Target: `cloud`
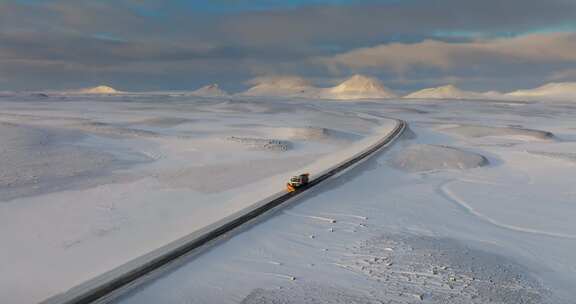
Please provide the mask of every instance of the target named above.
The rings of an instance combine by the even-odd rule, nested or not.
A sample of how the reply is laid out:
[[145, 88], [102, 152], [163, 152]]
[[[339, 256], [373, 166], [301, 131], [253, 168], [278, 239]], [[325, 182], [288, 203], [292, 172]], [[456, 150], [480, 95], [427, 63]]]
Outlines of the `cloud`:
[[576, 33], [549, 33], [525, 35], [511, 38], [479, 39], [467, 42], [447, 42], [435, 40], [426, 40], [416, 43], [396, 43], [384, 44], [373, 47], [361, 48], [333, 56], [319, 58], [315, 60], [332, 68], [344, 67], [353, 69], [380, 68], [390, 69], [401, 74], [415, 68], [435, 68], [443, 70], [447, 70], [465, 67], [471, 68], [478, 65], [490, 65], [497, 67], [503, 64], [530, 64], [553, 63], [576, 63]]
[[290, 44], [306, 42], [313, 43], [335, 44], [344, 47], [373, 44], [377, 42], [411, 40], [432, 37], [439, 32], [482, 33], [489, 35], [505, 32], [516, 33], [571, 23], [576, 19], [576, 2], [563, 0], [491, 0], [473, 1], [451, 0], [436, 0], [434, 1], [393, 1], [383, 4], [372, 2], [362, 5], [338, 6], [315, 6], [286, 10], [264, 11], [233, 15], [219, 21], [219, 27], [229, 39], [248, 43]]
[[[420, 59], [425, 67], [437, 69], [436, 76], [444, 76], [442, 70], [465, 65], [457, 63], [469, 57], [489, 66], [491, 61], [510, 56], [485, 55], [497, 53], [482, 50], [476, 56], [472, 50], [444, 52], [461, 44], [473, 44], [481, 41], [462, 42], [471, 38], [470, 33], [477, 37], [497, 37], [503, 32], [516, 34], [571, 24], [576, 18], [576, 2], [568, 0], [494, 0], [472, 1], [453, 0], [353, 1], [344, 2], [323, 0], [292, 5], [266, 5], [255, 10], [250, 1], [220, 1], [222, 5], [232, 2], [237, 9], [223, 11], [206, 9], [206, 4], [214, 1], [108, 0], [67, 0], [33, 1], [8, 0], [0, 2], [0, 71], [5, 80], [2, 86], [8, 88], [37, 88], [101, 78], [118, 87], [133, 84], [135, 89], [174, 86], [175, 76], [181, 85], [184, 79], [197, 79], [203, 75], [212, 77], [209, 81], [216, 81], [220, 78], [240, 84], [246, 78], [264, 74], [297, 74], [316, 79], [330, 77], [324, 65], [361, 68], [366, 65], [355, 60], [335, 61], [369, 46], [385, 46], [384, 51], [394, 46], [405, 58], [395, 65], [382, 65], [393, 71], [409, 68]], [[375, 71], [372, 75], [384, 78], [395, 76], [387, 71]], [[309, 58], [325, 58], [323, 65], [310, 65]], [[430, 54], [414, 51], [420, 47], [426, 47]], [[425, 77], [434, 78], [433, 73], [427, 71]], [[523, 72], [522, 67], [516, 67], [515, 71]], [[425, 63], [438, 62], [431, 67]]]
[[547, 79], [554, 81], [576, 81], [576, 68], [573, 68], [569, 69], [564, 69], [557, 71], [553, 72]]
[[99, 36], [87, 36], [74, 34], [46, 35], [39, 33], [28, 32], [15, 34], [0, 34], [0, 60], [54, 61], [60, 61], [72, 64], [78, 64], [86, 66], [104, 66], [141, 61], [163, 61], [170, 62], [174, 61], [203, 60], [226, 58], [237, 59], [243, 56], [240, 50], [202, 43], [193, 43], [181, 44], [177, 43], [165, 44], [159, 44], [142, 41], [128, 41], [103, 38]]

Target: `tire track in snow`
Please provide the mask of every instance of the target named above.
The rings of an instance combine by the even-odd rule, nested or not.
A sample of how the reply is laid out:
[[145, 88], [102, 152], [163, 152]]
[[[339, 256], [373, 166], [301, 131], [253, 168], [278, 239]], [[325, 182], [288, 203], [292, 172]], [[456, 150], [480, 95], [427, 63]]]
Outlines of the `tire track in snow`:
[[306, 218], [332, 223], [336, 223], [336, 219], [318, 216], [303, 214], [301, 214], [289, 211], [283, 211], [283, 213], [288, 215]]
[[352, 214], [336, 213], [322, 213], [320, 214], [324, 214], [332, 216], [335, 216], [356, 218], [362, 220], [367, 220], [369, 219], [365, 216], [356, 215]]

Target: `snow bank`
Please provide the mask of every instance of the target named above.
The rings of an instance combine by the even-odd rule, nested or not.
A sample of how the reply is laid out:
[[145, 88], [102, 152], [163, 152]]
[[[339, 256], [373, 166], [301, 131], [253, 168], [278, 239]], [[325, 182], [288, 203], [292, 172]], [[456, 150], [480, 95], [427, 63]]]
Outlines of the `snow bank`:
[[551, 132], [538, 130], [507, 127], [491, 127], [483, 126], [463, 125], [461, 126], [444, 128], [442, 131], [464, 137], [500, 137], [517, 140], [528, 141], [546, 141], [551, 140], [555, 137]]
[[205, 86], [198, 89], [192, 92], [192, 94], [197, 96], [212, 97], [219, 97], [228, 96], [228, 93], [221, 89], [218, 84], [212, 84]]
[[327, 98], [336, 99], [384, 99], [397, 97], [394, 93], [384, 86], [378, 79], [360, 75], [355, 75], [350, 78], [339, 85], [335, 87], [328, 89], [324, 92], [323, 97]]
[[444, 146], [440, 146], [419, 144], [420, 145], [413, 145], [396, 155], [391, 159], [390, 164], [395, 168], [410, 172], [416, 172], [445, 169], [468, 169], [483, 166], [488, 164], [488, 160], [481, 155], [475, 153], [462, 151], [458, 149]]
[[539, 100], [562, 101], [576, 101], [576, 82], [565, 82], [561, 83], [551, 83], [532, 89], [514, 91], [506, 94], [508, 96], [516, 98], [522, 98]]
[[453, 85], [447, 85], [439, 87], [424, 89], [404, 96], [404, 98], [411, 99], [498, 99], [502, 97], [498, 92], [494, 92], [482, 93], [467, 91], [462, 90]]

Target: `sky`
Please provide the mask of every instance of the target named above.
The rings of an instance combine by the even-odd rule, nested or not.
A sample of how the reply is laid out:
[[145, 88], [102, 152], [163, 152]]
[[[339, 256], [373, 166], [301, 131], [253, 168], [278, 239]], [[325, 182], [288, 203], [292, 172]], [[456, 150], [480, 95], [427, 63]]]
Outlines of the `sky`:
[[309, 79], [320, 86], [330, 85], [357, 73], [379, 78], [387, 86], [402, 92], [452, 83], [466, 89], [504, 91], [532, 87], [549, 82], [576, 81], [576, 0], [244, 0], [0, 0], [0, 90], [33, 90], [78, 88], [105, 85], [129, 91], [168, 90], [189, 90], [215, 82], [230, 91], [244, 90], [252, 78], [283, 75], [298, 75]]

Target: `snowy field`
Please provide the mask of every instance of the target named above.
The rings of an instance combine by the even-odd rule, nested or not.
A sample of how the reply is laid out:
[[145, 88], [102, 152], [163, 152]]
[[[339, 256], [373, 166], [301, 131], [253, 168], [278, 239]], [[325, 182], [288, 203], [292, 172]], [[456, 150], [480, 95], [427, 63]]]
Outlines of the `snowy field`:
[[[306, 103], [333, 115], [350, 115], [372, 121], [377, 117], [397, 117], [409, 122], [411, 131], [390, 150], [377, 156], [339, 178], [313, 190], [296, 204], [263, 221], [118, 300], [121, 304], [164, 303], [544, 303], [574, 303], [576, 299], [576, 202], [576, 104], [472, 101], [390, 100], [370, 102], [346, 102], [312, 101]], [[295, 102], [275, 100], [275, 105], [283, 108]], [[339, 131], [353, 133], [353, 126], [347, 126]]]
[[0, 274], [0, 303], [34, 303], [59, 293], [218, 220], [283, 189], [288, 176], [305, 171], [315, 173], [361, 149], [389, 132], [396, 122], [380, 116], [360, 113], [351, 108], [343, 109], [304, 101], [272, 102], [268, 100], [222, 99], [160, 95], [72, 96], [16, 95], [7, 94], [0, 99], [0, 238], [2, 244]]

